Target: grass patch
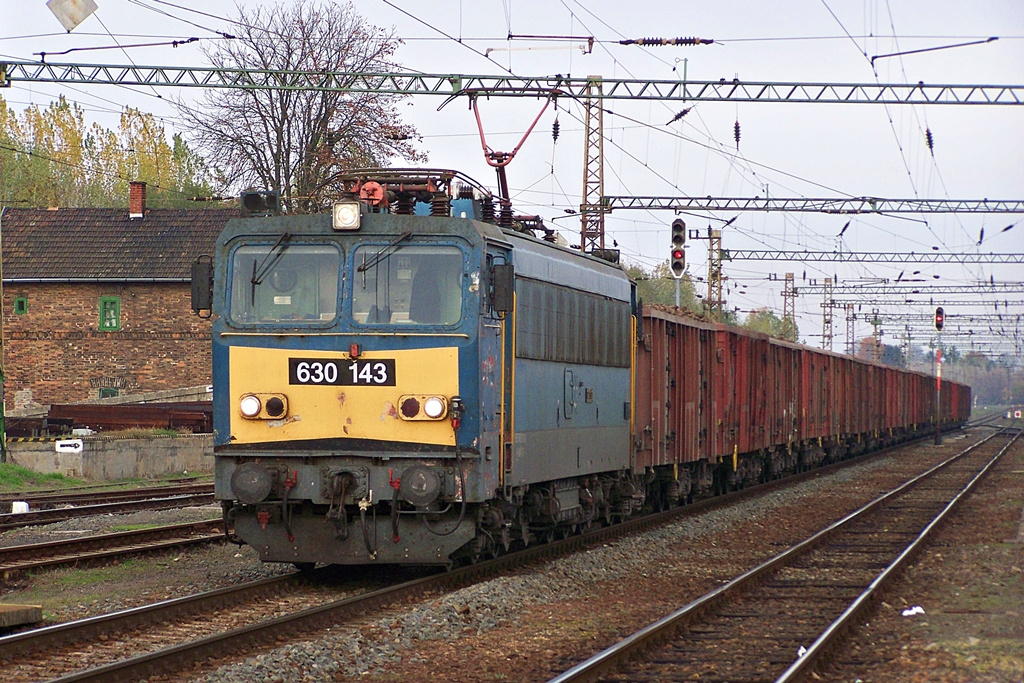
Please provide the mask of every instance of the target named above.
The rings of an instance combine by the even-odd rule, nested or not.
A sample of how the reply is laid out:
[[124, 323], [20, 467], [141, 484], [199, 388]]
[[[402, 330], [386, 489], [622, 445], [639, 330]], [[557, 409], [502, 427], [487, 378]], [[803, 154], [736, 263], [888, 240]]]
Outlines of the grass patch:
[[40, 473], [12, 463], [0, 463], [0, 490], [29, 490], [33, 488], [59, 488], [76, 486], [84, 484], [82, 480], [70, 477], [57, 473]]
[[113, 566], [99, 567], [92, 569], [80, 569], [72, 570], [55, 580], [55, 585], [61, 588], [78, 588], [97, 585], [109, 581], [115, 580], [122, 581], [124, 573], [130, 573], [137, 562], [133, 557], [122, 561], [119, 565]]

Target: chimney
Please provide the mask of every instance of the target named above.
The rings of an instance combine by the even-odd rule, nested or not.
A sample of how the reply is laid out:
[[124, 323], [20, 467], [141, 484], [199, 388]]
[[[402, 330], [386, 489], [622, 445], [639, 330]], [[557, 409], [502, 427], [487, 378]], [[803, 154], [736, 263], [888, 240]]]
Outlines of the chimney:
[[146, 183], [139, 181], [130, 181], [129, 204], [129, 219], [139, 219], [144, 217], [146, 205]]

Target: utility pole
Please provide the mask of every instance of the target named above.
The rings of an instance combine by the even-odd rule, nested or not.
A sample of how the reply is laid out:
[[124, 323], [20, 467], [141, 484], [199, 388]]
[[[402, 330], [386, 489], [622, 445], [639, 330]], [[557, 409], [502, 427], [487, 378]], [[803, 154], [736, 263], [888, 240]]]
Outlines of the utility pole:
[[942, 445], [941, 426], [941, 377], [942, 371], [941, 358], [942, 354], [941, 345], [941, 335], [944, 325], [944, 308], [940, 306], [935, 308], [935, 314], [934, 323], [936, 331], [936, 349], [935, 354], [936, 376], [935, 415], [935, 445]]
[[881, 322], [878, 316], [878, 309], [873, 309], [871, 323], [873, 327], [873, 338], [874, 342], [873, 347], [873, 360], [877, 362], [880, 361], [881, 355], [881, 339], [882, 335]]
[[708, 317], [712, 322], [722, 322], [722, 308], [724, 304], [722, 293], [722, 263], [721, 240], [721, 230], [708, 228], [709, 247], [708, 268], [708, 294], [706, 302]]
[[796, 341], [795, 306], [795, 299], [797, 295], [797, 291], [795, 287], [795, 274], [790, 272], [785, 274], [785, 283], [782, 295], [784, 304], [783, 319], [783, 328], [785, 337], [791, 341]]
[[910, 325], [905, 325], [904, 341], [903, 348], [904, 364], [903, 362], [904, 368], [909, 369], [910, 363], [911, 341], [911, 329]]
[[824, 300], [822, 304], [823, 312], [823, 320], [822, 347], [831, 352], [833, 348], [833, 315], [832, 308], [833, 304], [832, 293], [832, 278], [829, 277], [824, 279]]
[[604, 250], [604, 220], [605, 208], [603, 204], [603, 128], [602, 81], [600, 76], [590, 76], [587, 81], [585, 107], [585, 135], [583, 191], [581, 209], [581, 251], [586, 254], [596, 249]]
[[847, 355], [855, 356], [856, 352], [855, 333], [855, 324], [856, 316], [853, 303], [846, 303], [844, 306], [846, 314], [846, 336], [847, 342], [846, 351]]

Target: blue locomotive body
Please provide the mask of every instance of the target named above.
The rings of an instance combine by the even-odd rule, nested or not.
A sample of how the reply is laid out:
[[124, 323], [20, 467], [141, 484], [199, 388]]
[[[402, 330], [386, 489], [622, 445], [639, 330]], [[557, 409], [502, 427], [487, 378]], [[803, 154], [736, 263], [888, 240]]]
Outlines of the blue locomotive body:
[[[213, 352], [216, 492], [236, 539], [253, 546], [264, 561], [343, 564], [396, 563], [445, 565], [490, 554], [604, 518], [631, 514], [643, 501], [630, 470], [632, 368], [636, 309], [632, 283], [620, 267], [495, 223], [488, 195], [479, 188], [456, 187], [451, 172], [391, 172], [352, 177], [350, 196], [328, 215], [248, 217], [231, 220], [218, 241], [212, 273]], [[432, 216], [415, 215], [427, 205]]]

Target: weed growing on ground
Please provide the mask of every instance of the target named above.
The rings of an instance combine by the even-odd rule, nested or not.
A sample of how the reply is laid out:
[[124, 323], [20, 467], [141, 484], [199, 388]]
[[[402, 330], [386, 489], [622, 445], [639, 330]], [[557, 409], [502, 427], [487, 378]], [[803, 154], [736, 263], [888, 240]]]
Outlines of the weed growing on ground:
[[0, 463], [0, 490], [12, 490], [21, 491], [36, 488], [61, 488], [82, 485], [83, 481], [79, 479], [73, 478], [57, 473], [38, 473], [21, 466], [11, 463]]

